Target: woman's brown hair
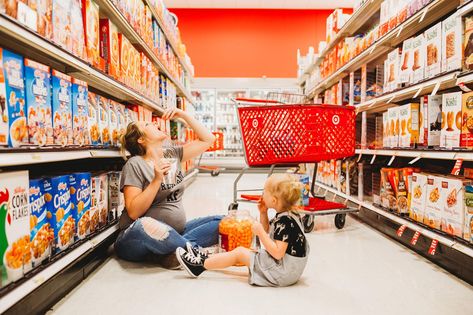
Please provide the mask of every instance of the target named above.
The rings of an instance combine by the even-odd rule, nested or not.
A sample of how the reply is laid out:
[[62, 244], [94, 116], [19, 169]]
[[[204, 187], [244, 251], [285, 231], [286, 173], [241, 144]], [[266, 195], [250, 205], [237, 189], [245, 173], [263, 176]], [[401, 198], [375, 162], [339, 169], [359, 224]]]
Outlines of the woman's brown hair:
[[125, 134], [121, 136], [120, 140], [121, 144], [122, 154], [125, 159], [126, 159], [125, 149], [129, 152], [132, 157], [137, 155], [141, 156], [145, 154], [146, 150], [144, 146], [137, 141], [145, 135], [140, 129], [136, 122], [132, 122], [128, 124]]

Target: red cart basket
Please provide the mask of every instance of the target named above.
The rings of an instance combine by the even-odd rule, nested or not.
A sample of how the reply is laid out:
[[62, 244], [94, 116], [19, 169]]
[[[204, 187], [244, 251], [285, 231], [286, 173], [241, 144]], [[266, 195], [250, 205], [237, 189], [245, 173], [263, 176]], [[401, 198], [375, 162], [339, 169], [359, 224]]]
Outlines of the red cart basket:
[[[270, 167], [268, 176], [272, 174], [276, 165], [289, 166], [304, 163], [316, 163], [320, 161], [345, 158], [355, 154], [355, 108], [347, 106], [306, 104], [304, 95], [271, 93], [266, 100], [242, 99], [235, 99], [242, 136], [246, 162], [249, 167]], [[323, 200], [315, 197], [314, 187], [317, 167], [314, 167], [311, 189], [312, 197], [309, 205], [302, 210], [305, 215], [303, 221], [306, 232], [312, 230], [314, 224], [313, 215], [319, 215], [336, 214], [335, 221], [337, 228], [344, 228], [346, 213], [359, 210], [354, 208], [349, 208], [342, 204]], [[261, 191], [261, 189], [238, 190], [238, 182], [248, 168], [244, 168], [234, 182], [234, 202], [230, 204], [229, 209], [238, 209], [238, 202], [254, 202], [260, 195], [248, 195], [247, 191]], [[246, 193], [239, 196], [241, 192]]]
[[[212, 152], [219, 151], [224, 149], [224, 136], [223, 132], [219, 131], [215, 131], [217, 132], [212, 132], [215, 138], [214, 142], [210, 148], [205, 151], [207, 152]], [[197, 166], [200, 171], [207, 171], [214, 177], [219, 175], [221, 170], [223, 170], [223, 168], [216, 166], [210, 166], [202, 165], [201, 163], [203, 154], [201, 154], [198, 161]]]

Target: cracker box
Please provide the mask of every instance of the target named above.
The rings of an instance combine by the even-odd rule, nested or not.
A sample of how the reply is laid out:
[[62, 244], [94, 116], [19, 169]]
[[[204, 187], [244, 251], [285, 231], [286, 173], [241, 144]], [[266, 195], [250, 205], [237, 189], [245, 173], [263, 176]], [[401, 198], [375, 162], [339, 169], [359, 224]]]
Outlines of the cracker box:
[[100, 143], [105, 146], [109, 146], [111, 141], [111, 138], [109, 126], [109, 100], [104, 97], [98, 95], [97, 100], [99, 113], [98, 118], [98, 124], [100, 135]]
[[399, 141], [400, 121], [399, 116], [400, 112], [400, 108], [398, 107], [393, 107], [388, 109], [389, 130], [389, 146], [390, 148], [394, 148], [399, 147]]
[[92, 0], [82, 0], [82, 11], [84, 23], [86, 48], [88, 60], [93, 66], [99, 68], [100, 66], [100, 51], [99, 18], [99, 8], [97, 4]]
[[460, 138], [460, 146], [467, 148], [473, 148], [473, 91], [462, 95], [462, 126]]
[[413, 220], [423, 223], [424, 221], [424, 214], [426, 209], [427, 195], [427, 175], [419, 173], [413, 173], [412, 178], [412, 183], [409, 190], [410, 191], [411, 199], [409, 215]]
[[434, 26], [430, 28], [424, 33], [425, 41], [426, 59], [425, 78], [431, 78], [437, 75], [441, 72], [441, 68], [442, 38], [442, 23], [439, 23]]
[[444, 178], [441, 183], [442, 187], [442, 194], [444, 195], [442, 212], [441, 227], [443, 232], [459, 237], [463, 238], [463, 231], [465, 215], [464, 208], [464, 194], [465, 190], [464, 186], [472, 182], [456, 178]]
[[90, 232], [90, 218], [91, 196], [91, 173], [75, 173], [70, 175], [69, 176], [69, 185], [70, 189], [71, 201], [72, 216], [76, 224], [75, 230], [77, 239], [84, 239]]
[[389, 123], [388, 112], [384, 112], [383, 115], [383, 147], [386, 148], [390, 146], [389, 131]]
[[51, 246], [54, 239], [54, 233], [50, 225], [47, 213], [44, 191], [44, 186], [43, 179], [35, 179], [29, 181], [29, 196], [30, 218], [30, 227], [31, 249], [33, 267], [36, 267], [51, 254]]
[[411, 103], [399, 107], [400, 132], [399, 139], [399, 146], [404, 148], [411, 147], [415, 147], [415, 145], [419, 140], [419, 103]]
[[465, 31], [463, 42], [463, 56], [464, 60], [463, 69], [466, 70], [473, 70], [473, 15], [470, 15], [465, 17], [464, 28], [464, 33]]
[[87, 60], [87, 53], [85, 43], [84, 24], [84, 20], [82, 14], [83, 14], [82, 5], [82, 0], [71, 0], [70, 14], [71, 24], [71, 52], [76, 56], [84, 60]]
[[72, 78], [69, 76], [55, 70], [52, 70], [52, 104], [53, 124], [54, 144], [64, 146], [70, 145], [73, 143], [72, 132], [72, 117], [71, 90]]
[[117, 147], [119, 142], [119, 133], [120, 133], [118, 120], [118, 116], [119, 104], [117, 102], [110, 100], [109, 105], [109, 128], [111, 135], [111, 143], [110, 141], [111, 146]]
[[70, 10], [71, 6], [71, 0], [53, 0], [52, 14], [53, 36], [53, 41], [60, 46], [69, 51], [73, 50], [72, 49], [71, 22]]
[[118, 35], [120, 52], [120, 81], [128, 85], [129, 83], [128, 77], [129, 75], [129, 66], [130, 58], [129, 58], [131, 46], [130, 42], [128, 40], [123, 34], [119, 33]]
[[108, 172], [108, 183], [109, 187], [108, 194], [108, 209], [109, 207], [108, 216], [108, 221], [110, 222], [115, 220], [119, 218], [124, 209], [124, 198], [123, 194], [120, 190], [120, 184], [121, 172]]
[[29, 204], [29, 179], [27, 171], [12, 172], [0, 173], [0, 224], [2, 224], [0, 231], [0, 238], [1, 244], [0, 249], [1, 284], [3, 285], [21, 278], [25, 272], [29, 271], [32, 267], [32, 263], [30, 247], [30, 227]]
[[388, 54], [387, 71], [387, 85], [386, 87], [389, 92], [398, 88], [399, 81], [399, 72], [400, 68], [399, 65], [400, 61], [399, 49], [397, 48]]
[[416, 83], [423, 80], [425, 73], [424, 74], [425, 66], [425, 56], [426, 52], [425, 47], [425, 41], [424, 34], [420, 34], [420, 35], [414, 38], [412, 44], [412, 54], [413, 59], [412, 68], [412, 83]]
[[447, 93], [442, 95], [442, 116], [440, 138], [440, 147], [447, 148], [456, 148], [460, 146], [460, 137], [462, 126], [462, 92], [455, 92], [451, 93]]
[[423, 144], [427, 146], [440, 146], [440, 136], [442, 121], [442, 95], [436, 95], [434, 96], [428, 95], [421, 97], [421, 107], [424, 113], [424, 135]]
[[52, 0], [28, 0], [28, 5], [32, 8], [36, 10], [37, 14], [37, 31], [40, 35], [49, 39], [53, 39], [52, 15], [52, 10], [53, 6], [52, 4]]
[[120, 59], [119, 46], [118, 31], [116, 26], [108, 19], [100, 19], [100, 56], [106, 60], [106, 69], [107, 73], [111, 76], [116, 79], [120, 79]]
[[73, 120], [72, 124], [73, 132], [73, 144], [80, 146], [87, 145], [89, 144], [88, 123], [88, 87], [86, 82], [73, 78], [72, 79], [72, 110]]
[[427, 179], [426, 202], [426, 208], [424, 216], [424, 224], [425, 224], [432, 228], [439, 229], [441, 228], [441, 219], [444, 199], [444, 195], [442, 192], [442, 182], [443, 178], [438, 176], [428, 175]]
[[462, 68], [461, 67], [462, 59], [462, 23], [461, 18], [458, 14], [454, 13], [442, 22], [442, 71], [450, 71]]
[[3, 106], [2, 124], [8, 122], [7, 130], [9, 130], [8, 141], [8, 145], [11, 147], [19, 147], [28, 143], [28, 133], [25, 102], [24, 79], [24, 71], [23, 58], [19, 55], [13, 53], [5, 49], [0, 48], [0, 58], [2, 63], [3, 69], [2, 75], [5, 83], [4, 86], [0, 92], [0, 96], [4, 96], [6, 100], [2, 106]]
[[473, 243], [473, 185], [467, 185], [465, 187], [464, 200], [465, 222], [463, 230], [464, 239], [472, 243]]
[[27, 116], [29, 140], [30, 144], [41, 146], [48, 145], [52, 145], [54, 141], [53, 135], [51, 95], [51, 76], [49, 67], [38, 63], [28, 59], [25, 59], [25, 89], [27, 109]]
[[411, 38], [406, 40], [403, 43], [402, 53], [400, 65], [399, 78], [399, 83], [401, 84], [406, 83], [410, 83], [412, 79], [412, 73], [413, 55], [413, 51], [412, 49], [413, 39]]
[[99, 110], [98, 105], [98, 97], [95, 93], [88, 91], [88, 130], [89, 144], [96, 146], [100, 144], [100, 133], [98, 123]]

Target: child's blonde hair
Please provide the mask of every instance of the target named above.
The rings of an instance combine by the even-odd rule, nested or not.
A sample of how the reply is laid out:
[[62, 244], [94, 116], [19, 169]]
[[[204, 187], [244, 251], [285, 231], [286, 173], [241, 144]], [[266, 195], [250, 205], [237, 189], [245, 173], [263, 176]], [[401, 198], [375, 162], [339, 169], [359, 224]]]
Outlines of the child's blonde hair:
[[289, 174], [273, 174], [267, 179], [270, 180], [270, 185], [267, 187], [271, 194], [272, 194], [280, 200], [282, 204], [282, 206], [288, 210], [298, 210], [294, 208], [300, 200], [303, 187], [303, 185], [295, 175]]

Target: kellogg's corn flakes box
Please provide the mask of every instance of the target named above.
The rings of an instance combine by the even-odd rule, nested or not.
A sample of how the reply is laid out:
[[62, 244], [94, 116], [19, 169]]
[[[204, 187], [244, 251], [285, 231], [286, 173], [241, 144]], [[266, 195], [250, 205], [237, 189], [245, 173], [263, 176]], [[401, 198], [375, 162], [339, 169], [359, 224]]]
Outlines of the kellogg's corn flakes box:
[[73, 129], [73, 144], [81, 146], [89, 144], [88, 123], [88, 92], [87, 83], [78, 79], [72, 78], [72, 109], [73, 121], [72, 125]]
[[72, 145], [73, 141], [72, 122], [72, 111], [71, 96], [72, 92], [71, 90], [72, 78], [58, 71], [54, 70], [52, 72], [52, 99], [53, 121], [54, 144], [63, 146]]
[[76, 223], [76, 237], [79, 239], [84, 239], [90, 232], [90, 217], [91, 195], [91, 173], [74, 173], [69, 176], [69, 184], [70, 188], [71, 200], [72, 215]]
[[54, 231], [54, 238], [55, 252], [59, 252], [67, 248], [72, 244], [74, 240], [75, 222], [71, 210], [71, 198], [69, 184], [69, 176], [67, 175], [44, 179], [44, 189], [47, 213], [50, 223]]
[[32, 259], [33, 267], [39, 266], [43, 260], [45, 260], [51, 253], [51, 246], [54, 239], [54, 233], [52, 229], [48, 218], [44, 193], [44, 186], [43, 179], [34, 179], [29, 181], [29, 196], [30, 218], [30, 230]]
[[1, 284], [5, 285], [10, 282], [15, 281], [23, 277], [24, 273], [32, 269], [32, 265], [30, 243], [30, 222], [28, 192], [29, 190], [29, 177], [27, 171], [20, 171], [16, 172], [10, 172], [0, 173], [0, 254]]
[[33, 61], [29, 59], [25, 59], [25, 85], [28, 123], [29, 143], [35, 145], [42, 146], [54, 144], [52, 118], [51, 93], [51, 79], [50, 68], [47, 66]]
[[98, 97], [96, 94], [89, 91], [88, 94], [88, 130], [89, 144], [96, 146], [100, 144], [100, 134], [98, 124], [99, 109], [98, 108]]

